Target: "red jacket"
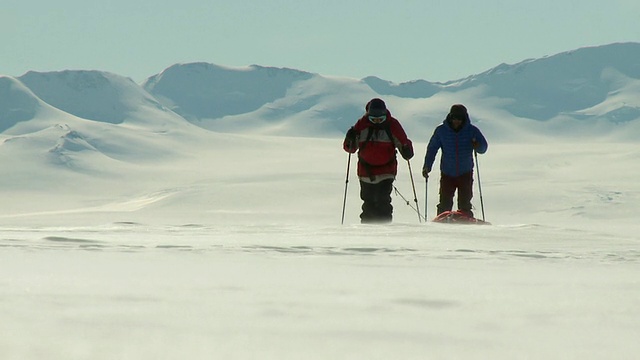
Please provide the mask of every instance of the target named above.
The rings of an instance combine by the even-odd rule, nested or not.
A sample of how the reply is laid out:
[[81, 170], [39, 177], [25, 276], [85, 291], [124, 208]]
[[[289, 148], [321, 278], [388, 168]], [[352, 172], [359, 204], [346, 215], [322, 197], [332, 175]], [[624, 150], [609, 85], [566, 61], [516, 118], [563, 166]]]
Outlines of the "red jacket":
[[355, 153], [358, 149], [358, 168], [357, 175], [360, 177], [370, 177], [378, 175], [397, 175], [397, 167], [396, 148], [401, 149], [405, 146], [409, 147], [413, 153], [412, 143], [408, 138], [404, 130], [398, 120], [392, 117], [390, 112], [387, 110], [387, 120], [381, 124], [374, 124], [370, 122], [366, 114], [356, 122], [353, 128], [356, 134], [356, 148], [349, 148], [349, 140], [347, 137], [343, 143], [344, 150], [350, 153]]

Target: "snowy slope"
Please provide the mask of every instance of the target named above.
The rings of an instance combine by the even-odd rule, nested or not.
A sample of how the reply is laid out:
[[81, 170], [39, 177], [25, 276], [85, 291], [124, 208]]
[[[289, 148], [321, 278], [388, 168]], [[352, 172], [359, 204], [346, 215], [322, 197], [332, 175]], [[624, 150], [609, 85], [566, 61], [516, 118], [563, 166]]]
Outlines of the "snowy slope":
[[[25, 77], [32, 88], [57, 107], [44, 101], [18, 79], [4, 76], [0, 78], [0, 110], [3, 132], [0, 136], [0, 170], [3, 214], [34, 213], [75, 209], [103, 201], [109, 202], [114, 198], [126, 197], [149, 187], [151, 183], [161, 181], [163, 172], [174, 161], [194, 157], [194, 147], [216, 139], [216, 135], [192, 125], [176, 114], [164, 109], [138, 86], [130, 81], [114, 75], [96, 72], [29, 74]], [[88, 116], [94, 104], [109, 100], [110, 104], [95, 107], [94, 119], [81, 118], [77, 115]], [[97, 87], [93, 82], [96, 78], [108, 81]], [[137, 180], [141, 174], [152, 182]], [[72, 80], [69, 84], [64, 84], [65, 79]]]
[[184, 120], [161, 105], [158, 101], [130, 79], [111, 73], [96, 71], [68, 71], [43, 73], [37, 72], [29, 72], [17, 79], [24, 84], [38, 97], [43, 101], [56, 108], [84, 119], [113, 124], [142, 125], [159, 129], [180, 127]]
[[311, 78], [312, 74], [295, 70], [260, 67], [256, 65], [244, 68], [231, 68], [205, 63], [193, 63], [189, 64], [176, 64], [166, 69], [161, 73], [147, 79], [142, 85], [145, 89], [160, 99], [167, 101], [173, 110], [188, 119], [213, 119], [225, 116], [246, 113], [256, 110], [266, 104], [284, 96], [294, 82]]
[[[444, 84], [422, 82], [394, 85], [375, 78], [359, 80], [324, 76], [295, 70], [258, 67], [231, 68], [202, 63], [176, 65], [149, 79], [141, 87], [125, 77], [97, 71], [30, 72], [18, 78], [0, 76], [0, 108], [2, 132], [3, 188], [12, 193], [23, 186], [45, 192], [52, 186], [58, 189], [62, 184], [79, 183], [70, 189], [84, 202], [92, 197], [78, 191], [95, 192], [99, 183], [120, 198], [135, 193], [145, 198], [154, 194], [178, 193], [193, 186], [200, 187], [239, 172], [242, 179], [262, 178], [261, 174], [280, 164], [288, 164], [283, 175], [304, 167], [321, 153], [330, 152], [334, 157], [325, 168], [314, 164], [315, 177], [331, 176], [340, 183], [336, 164], [344, 163], [339, 146], [343, 132], [361, 115], [365, 101], [380, 94], [373, 89], [392, 95], [383, 96], [416, 145], [415, 171], [420, 169], [425, 143], [452, 103], [468, 104], [473, 122], [480, 127], [493, 145], [528, 144], [541, 147], [532, 156], [549, 152], [550, 159], [566, 142], [606, 152], [621, 142], [634, 142], [640, 135], [640, 121], [634, 118], [639, 87], [636, 59], [629, 56], [620, 59], [617, 52], [634, 55], [638, 44], [614, 44], [597, 48], [589, 48], [510, 66], [503, 65], [484, 74]], [[577, 111], [575, 102], [572, 109], [560, 107], [561, 101], [547, 103], [560, 114], [546, 121], [516, 116], [508, 111], [514, 101], [535, 103], [535, 96], [524, 98], [525, 90], [539, 95], [545, 91], [541, 77], [549, 73], [549, 83], [567, 91], [561, 84], [583, 83], [576, 91], [594, 87], [605, 97], [596, 104]], [[191, 200], [199, 202], [212, 196], [185, 190]], [[252, 199], [264, 196], [262, 189], [249, 198], [247, 188], [240, 193], [224, 192]], [[279, 144], [278, 152], [268, 156], [269, 144]], [[264, 134], [300, 137], [296, 140], [283, 137], [264, 138]], [[297, 214], [307, 203], [289, 205]], [[22, 183], [27, 178], [37, 179], [37, 185]], [[578, 61], [571, 72], [561, 70], [572, 66], [572, 59]], [[507, 167], [507, 179], [516, 169]], [[501, 191], [498, 196], [519, 196]], [[563, 93], [557, 93], [557, 99], [567, 99]], [[544, 197], [526, 200], [534, 204]], [[110, 185], [113, 180], [120, 185], [114, 189]], [[590, 168], [599, 168], [603, 164], [593, 163]], [[505, 81], [514, 76], [518, 81]], [[516, 95], [513, 99], [499, 96]], [[298, 190], [304, 194], [305, 184]], [[34, 205], [23, 203], [25, 209]]]
[[246, 133], [314, 137], [338, 137], [362, 114], [364, 103], [373, 96], [384, 98], [393, 114], [400, 119], [409, 132], [423, 134], [443, 120], [451, 103], [464, 103], [470, 109], [472, 120], [482, 125], [491, 137], [502, 141], [517, 142], [534, 135], [541, 137], [556, 136], [588, 137], [622, 136], [627, 140], [636, 140], [640, 113], [638, 101], [640, 43], [621, 43], [575, 50], [539, 59], [530, 59], [514, 65], [503, 64], [483, 73], [444, 83], [433, 83], [422, 80], [396, 84], [372, 76], [364, 79], [339, 78], [296, 70], [257, 66], [235, 68], [206, 63], [176, 64], [138, 85], [128, 79], [114, 74], [96, 71], [66, 71], [47, 73], [30, 72], [17, 79], [43, 101], [63, 111], [81, 118], [105, 123], [156, 128], [175, 128], [188, 121], [200, 127], [218, 132]]
[[[445, 83], [433, 83], [422, 80], [396, 84], [372, 76], [361, 80], [326, 76], [288, 69], [253, 67], [233, 68], [201, 63], [175, 65], [148, 79], [143, 86], [163, 103], [199, 126], [218, 131], [266, 133], [301, 136], [331, 136], [344, 131], [361, 112], [364, 100], [376, 96], [385, 98], [393, 112], [413, 131], [433, 126], [442, 120], [450, 103], [464, 102], [478, 121], [487, 121], [488, 131], [496, 137], [511, 141], [521, 141], [521, 134], [511, 127], [513, 123], [529, 132], [546, 134], [559, 132], [563, 136], [571, 135], [578, 123], [580, 136], [635, 132], [637, 125], [629, 124], [640, 117], [638, 94], [640, 43], [622, 43], [575, 50], [540, 59], [530, 59], [514, 65], [502, 64], [481, 74]], [[503, 126], [507, 131], [498, 133]]]
[[[317, 359], [460, 358], [471, 359], [554, 358], [559, 354], [568, 359], [634, 358], [638, 352], [638, 280], [639, 244], [637, 166], [640, 153], [636, 144], [600, 143], [495, 144], [480, 159], [485, 211], [493, 226], [473, 227], [419, 223], [415, 213], [394, 193], [395, 221], [391, 225], [369, 226], [357, 223], [360, 203], [352, 164], [347, 196], [345, 225], [339, 225], [347, 159], [339, 140], [229, 135], [191, 146], [198, 156], [122, 169], [127, 174], [86, 177], [73, 174], [64, 182], [38, 167], [19, 180], [5, 171], [0, 178], [0, 258], [4, 275], [0, 277], [0, 317], [0, 352], [10, 359], [75, 359], [152, 358]], [[421, 208], [434, 216], [438, 181], [425, 182], [414, 173]], [[396, 186], [404, 196], [413, 198], [406, 164], [401, 164]], [[16, 161], [6, 157], [5, 144], [0, 146], [2, 168], [16, 168]], [[414, 172], [423, 155], [418, 149]], [[473, 201], [479, 212], [478, 193]]]
[[[207, 64], [177, 66], [141, 87], [118, 75], [100, 72], [29, 73], [19, 78], [0, 76], [0, 355], [7, 360], [132, 359], [515, 359], [635, 359], [640, 350], [638, 265], [640, 258], [638, 120], [634, 118], [638, 89], [636, 74], [613, 62], [587, 83], [597, 85], [600, 97], [570, 109], [549, 104], [559, 114], [548, 120], [513, 115], [508, 106], [526, 98], [491, 93], [490, 84], [469, 79], [443, 84], [417, 82], [407, 87], [371, 78], [359, 80], [256, 67], [235, 70]], [[468, 103], [472, 118], [491, 142], [489, 151], [479, 157], [473, 205], [493, 226], [452, 226], [422, 222], [402, 197], [418, 201], [422, 215], [433, 218], [437, 200], [437, 170], [427, 183], [419, 174], [427, 139], [453, 102]], [[408, 163], [401, 161], [393, 195], [394, 223], [380, 226], [359, 225], [360, 198], [354, 162], [341, 148], [342, 133], [362, 112], [365, 101], [381, 93], [416, 145], [412, 183]], [[224, 89], [214, 87], [219, 80], [234, 88], [234, 96], [215, 102]], [[340, 225], [342, 205], [346, 198], [345, 225]], [[512, 91], [530, 86], [525, 80]], [[527, 63], [535, 67], [556, 63]]]
[[[503, 64], [484, 73], [464, 79], [457, 87], [466, 88], [482, 86], [487, 88], [488, 95], [513, 100], [505, 109], [517, 116], [540, 120], [546, 120], [562, 115], [572, 115], [573, 112], [583, 110], [607, 101], [611, 95], [619, 92], [628, 85], [640, 81], [640, 43], [621, 43], [598, 47], [583, 48], [539, 59], [530, 59], [514, 65]], [[618, 103], [618, 107], [625, 106], [635, 109], [624, 121], [640, 118], [640, 103], [636, 101], [629, 103]]]

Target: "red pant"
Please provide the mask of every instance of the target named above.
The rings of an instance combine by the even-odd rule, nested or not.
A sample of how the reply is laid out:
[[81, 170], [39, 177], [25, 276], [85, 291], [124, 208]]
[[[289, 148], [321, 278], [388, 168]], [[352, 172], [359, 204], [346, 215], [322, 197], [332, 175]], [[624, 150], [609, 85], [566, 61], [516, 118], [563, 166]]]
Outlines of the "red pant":
[[456, 190], [458, 191], [457, 203], [458, 209], [467, 213], [471, 216], [473, 216], [471, 200], [473, 196], [473, 171], [456, 177], [453, 177], [442, 174], [440, 179], [439, 202], [437, 209], [438, 214], [452, 210], [453, 204], [453, 200]]

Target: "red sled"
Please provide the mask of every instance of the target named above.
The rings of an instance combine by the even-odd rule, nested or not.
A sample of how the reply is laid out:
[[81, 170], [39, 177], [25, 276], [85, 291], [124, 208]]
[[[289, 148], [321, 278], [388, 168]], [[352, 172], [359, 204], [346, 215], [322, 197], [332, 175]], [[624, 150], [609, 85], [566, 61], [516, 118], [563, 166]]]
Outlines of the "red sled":
[[471, 216], [464, 212], [458, 210], [456, 211], [446, 211], [440, 214], [431, 221], [441, 223], [462, 224], [475, 224], [490, 225], [490, 223], [480, 219], [477, 219]]

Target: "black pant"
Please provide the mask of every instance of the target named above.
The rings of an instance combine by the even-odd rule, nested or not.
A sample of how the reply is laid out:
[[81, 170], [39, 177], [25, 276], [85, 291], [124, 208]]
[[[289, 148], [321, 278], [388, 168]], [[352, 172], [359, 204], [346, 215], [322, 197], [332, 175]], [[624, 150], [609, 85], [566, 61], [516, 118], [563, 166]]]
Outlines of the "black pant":
[[391, 204], [391, 194], [393, 186], [393, 179], [387, 179], [375, 184], [367, 183], [360, 180], [360, 196], [363, 201], [361, 217], [361, 223], [378, 223], [391, 222], [392, 218], [393, 208]]
[[439, 215], [443, 212], [452, 210], [453, 204], [453, 200], [456, 189], [458, 193], [457, 201], [458, 209], [466, 213], [470, 216], [473, 216], [471, 200], [473, 195], [473, 171], [456, 177], [453, 177], [442, 174], [440, 180], [439, 203], [437, 206], [437, 211]]

